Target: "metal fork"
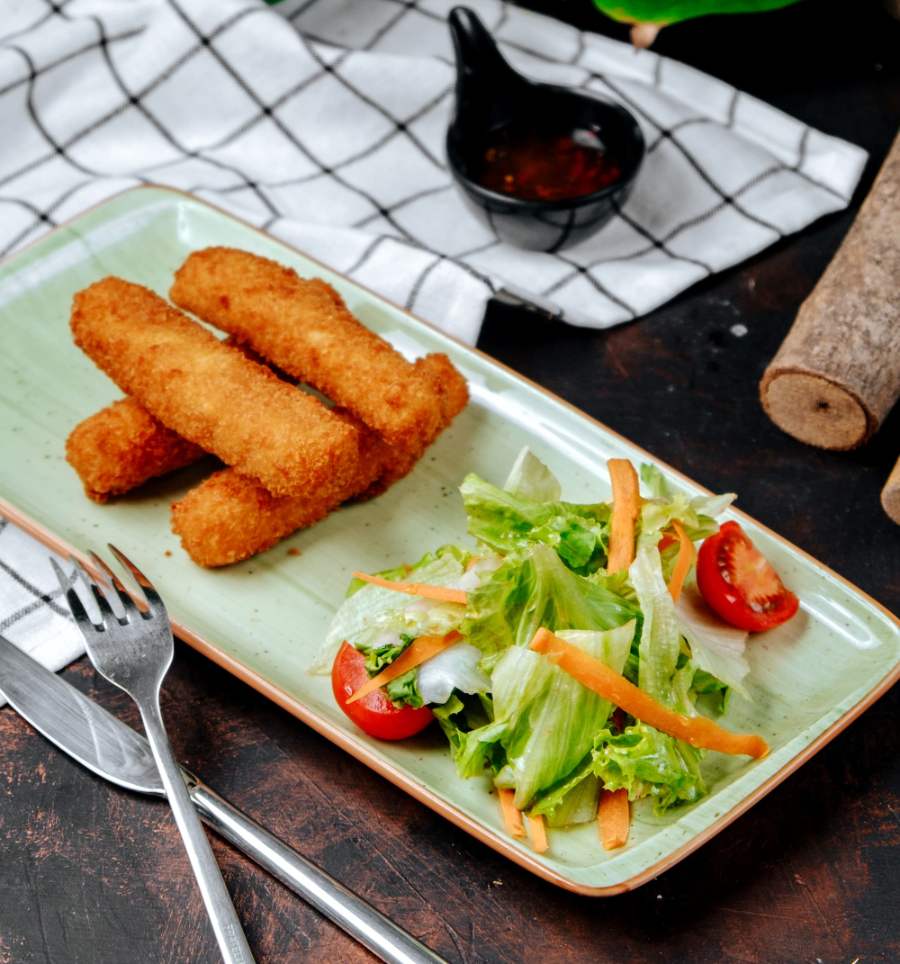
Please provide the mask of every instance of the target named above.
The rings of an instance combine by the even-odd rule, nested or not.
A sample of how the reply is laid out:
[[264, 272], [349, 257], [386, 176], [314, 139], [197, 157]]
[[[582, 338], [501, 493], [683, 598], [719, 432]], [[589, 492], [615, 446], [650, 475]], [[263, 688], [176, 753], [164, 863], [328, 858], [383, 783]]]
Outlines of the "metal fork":
[[[214, 930], [225, 964], [247, 964], [253, 957], [205, 833], [174, 758], [161, 715], [159, 700], [160, 686], [173, 660], [174, 644], [169, 619], [163, 602], [146, 576], [110, 543], [109, 549], [133, 577], [143, 598], [143, 607], [139, 607], [109, 566], [94, 552], [89, 553], [93, 563], [109, 579], [92, 578], [78, 562], [73, 560], [77, 572], [91, 592], [100, 612], [100, 624], [94, 624], [70, 581], [54, 561], [53, 566], [73, 616], [84, 637], [88, 654], [96, 670], [108, 680], [131, 696], [139, 708], [147, 738]], [[121, 608], [121, 615], [116, 614], [114, 607]]]

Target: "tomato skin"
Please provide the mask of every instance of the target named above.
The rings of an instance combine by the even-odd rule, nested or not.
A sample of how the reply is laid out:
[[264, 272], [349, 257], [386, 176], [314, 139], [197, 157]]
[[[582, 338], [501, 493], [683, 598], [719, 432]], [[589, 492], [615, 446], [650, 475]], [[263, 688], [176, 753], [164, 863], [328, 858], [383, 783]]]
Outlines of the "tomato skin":
[[757, 549], [738, 523], [729, 520], [721, 526], [719, 531], [705, 540], [699, 551], [697, 561], [697, 583], [704, 600], [723, 620], [731, 625], [749, 632], [761, 632], [783, 624], [795, 615], [799, 606], [798, 598], [786, 588], [772, 566]]
[[433, 714], [428, 707], [415, 708], [406, 706], [396, 708], [382, 688], [349, 705], [348, 700], [369, 678], [363, 654], [345, 641], [336, 655], [332, 670], [332, 688], [336, 701], [345, 714], [367, 734], [379, 739], [393, 741], [405, 739], [422, 731], [433, 720]]
[[665, 532], [661, 537], [658, 543], [657, 549], [661, 553], [670, 546], [676, 544], [677, 538]]

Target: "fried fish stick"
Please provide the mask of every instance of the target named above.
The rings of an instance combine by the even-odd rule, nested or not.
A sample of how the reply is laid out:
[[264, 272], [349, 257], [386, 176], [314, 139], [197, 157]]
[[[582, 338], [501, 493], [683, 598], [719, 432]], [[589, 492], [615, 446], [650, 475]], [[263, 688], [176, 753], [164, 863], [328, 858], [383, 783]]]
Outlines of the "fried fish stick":
[[323, 494], [314, 492], [304, 496], [274, 497], [262, 486], [230, 469], [216, 472], [172, 506], [172, 529], [181, 539], [182, 546], [197, 564], [207, 567], [220, 567], [240, 561], [267, 549], [297, 530], [309, 526], [325, 517], [342, 502], [368, 487], [381, 472], [385, 451], [385, 445], [375, 433], [362, 428], [360, 452], [355, 474], [337, 488], [332, 488]]
[[[274, 497], [261, 486], [230, 470], [218, 472], [192, 490], [172, 507], [172, 529], [180, 537], [184, 548], [195, 562], [205, 567], [220, 567], [240, 561], [269, 548], [298, 529], [307, 527], [323, 518], [344, 500], [370, 498], [381, 493], [409, 472], [422, 453], [410, 454], [387, 445], [378, 434], [359, 424], [345, 411], [335, 409], [336, 416], [358, 425], [361, 435], [359, 470], [343, 491], [336, 491], [325, 497]], [[464, 408], [468, 398], [466, 383], [445, 355], [430, 355], [416, 361], [416, 367], [432, 381], [441, 401], [441, 431]]]
[[[103, 504], [112, 497], [122, 495], [150, 480], [191, 464], [206, 455], [205, 451], [164, 426], [133, 398], [126, 397], [87, 417], [73, 429], [66, 442], [66, 458], [80, 477], [88, 497]], [[253, 360], [262, 362], [257, 356]]]
[[360, 432], [334, 415], [315, 399], [296, 390], [237, 350], [220, 343], [214, 336], [147, 289], [116, 278], [107, 278], [76, 294], [70, 323], [76, 342], [106, 374], [168, 428], [215, 455], [250, 478], [258, 479], [274, 496], [303, 495], [344, 487], [358, 469]]
[[428, 378], [436, 392], [441, 410], [441, 422], [438, 430], [442, 432], [465, 407], [469, 400], [469, 394], [466, 381], [447, 356], [441, 353], [433, 353], [419, 359], [413, 364], [417, 371]]
[[[82, 479], [87, 497], [102, 503], [115, 496], [124, 494], [151, 479], [181, 468], [198, 460], [206, 454], [202, 449], [166, 428], [133, 398], [124, 398], [84, 420], [71, 432], [66, 444], [66, 458]], [[468, 396], [465, 381], [445, 355], [430, 355], [416, 361], [415, 367], [432, 378], [442, 406], [442, 428], [465, 406]], [[384, 472], [364, 497], [369, 497], [383, 491], [410, 471], [418, 459], [416, 454], [399, 453], [384, 445]]]
[[357, 498], [368, 499], [380, 494], [409, 473], [424, 453], [427, 447], [451, 422], [467, 404], [469, 396], [465, 380], [445, 354], [431, 354], [417, 360], [414, 365], [417, 373], [424, 376], [432, 383], [441, 411], [441, 420], [433, 437], [426, 440], [415, 451], [405, 451], [389, 446], [383, 472], [367, 490]]
[[378, 432], [388, 444], [406, 453], [420, 453], [437, 434], [443, 417], [431, 382], [387, 342], [361, 324], [347, 308], [339, 294], [322, 279], [301, 279], [294, 271], [262, 257], [233, 249], [218, 247], [192, 253], [177, 272], [169, 295], [173, 302], [236, 337], [290, 375], [315, 387]]
[[80, 477], [88, 497], [97, 502], [106, 502], [110, 497], [123, 494], [151, 479], [191, 464], [205, 455], [205, 451], [164, 426], [132, 398], [123, 398], [79, 423], [70, 434], [66, 443], [66, 458]]

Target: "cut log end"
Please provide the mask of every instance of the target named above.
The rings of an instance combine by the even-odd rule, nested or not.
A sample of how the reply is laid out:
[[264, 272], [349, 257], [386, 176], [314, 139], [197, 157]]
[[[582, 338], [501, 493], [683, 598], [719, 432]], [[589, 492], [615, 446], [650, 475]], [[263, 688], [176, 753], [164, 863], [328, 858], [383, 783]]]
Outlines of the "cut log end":
[[885, 512], [894, 522], [900, 525], [900, 459], [899, 457], [881, 493], [881, 502]]
[[875, 422], [862, 403], [850, 391], [820, 376], [804, 372], [776, 370], [768, 374], [761, 386], [761, 396], [764, 409], [775, 424], [788, 434], [804, 443], [831, 450], [847, 450], [855, 448], [864, 443], [874, 431]]
[[846, 450], [862, 445], [877, 429], [900, 396], [900, 302], [896, 280], [900, 277], [900, 246], [897, 242], [897, 225], [900, 220], [900, 139], [898, 135], [851, 229], [820, 280], [800, 308], [792, 326], [765, 373], [759, 390], [767, 413], [779, 427], [801, 441], [827, 449]]

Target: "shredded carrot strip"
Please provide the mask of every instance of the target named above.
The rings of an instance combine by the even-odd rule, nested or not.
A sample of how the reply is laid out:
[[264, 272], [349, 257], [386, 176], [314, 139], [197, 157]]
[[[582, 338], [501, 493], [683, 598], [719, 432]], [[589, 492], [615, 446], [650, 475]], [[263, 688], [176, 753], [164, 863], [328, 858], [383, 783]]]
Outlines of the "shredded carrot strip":
[[413, 582], [390, 581], [377, 576], [371, 575], [361, 572], [353, 572], [354, 577], [366, 582], [383, 588], [438, 601], [458, 603], [465, 605], [467, 601], [467, 594], [464, 590], [441, 586], [437, 586]]
[[742, 754], [757, 758], [765, 756], [769, 749], [764, 739], [758, 735], [731, 733], [705, 717], [687, 717], [665, 707], [618, 673], [580, 649], [566, 642], [542, 627], [536, 632], [530, 648], [541, 653], [584, 685], [637, 719], [661, 731], [696, 746], [730, 754]]
[[549, 848], [545, 823], [543, 815], [539, 815], [533, 816], [529, 814], [525, 814], [525, 818], [527, 827], [530, 845], [535, 852], [540, 854], [546, 852]]
[[607, 571], [613, 573], [629, 567], [634, 558], [635, 525], [640, 509], [640, 502], [638, 478], [634, 468], [628, 459], [610, 459], [607, 464], [612, 486], [612, 510], [608, 551]]
[[521, 812], [515, 806], [514, 802], [515, 792], [511, 789], [500, 789], [498, 793], [502, 819], [506, 831], [511, 837], [520, 838], [525, 836]]
[[679, 520], [674, 520], [672, 525], [679, 541], [679, 550], [668, 586], [669, 591], [674, 601], [678, 602], [685, 580], [696, 555], [696, 551], [693, 543], [687, 535]]
[[416, 639], [391, 663], [375, 676], [371, 678], [347, 700], [348, 704], [359, 700], [441, 652], [461, 639], [462, 635], [454, 630], [444, 636], [423, 636]]
[[600, 794], [598, 812], [598, 828], [604, 850], [612, 850], [623, 846], [627, 843], [630, 827], [630, 807], [627, 790], [623, 788], [613, 791], [603, 789]]

